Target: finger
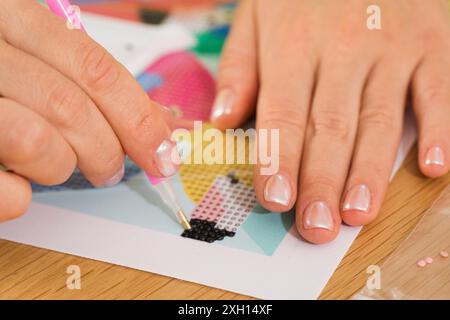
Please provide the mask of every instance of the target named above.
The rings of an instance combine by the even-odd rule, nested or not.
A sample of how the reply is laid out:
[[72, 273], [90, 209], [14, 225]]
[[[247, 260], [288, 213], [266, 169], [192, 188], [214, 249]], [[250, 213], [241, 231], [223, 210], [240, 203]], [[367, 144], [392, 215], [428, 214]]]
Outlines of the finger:
[[364, 62], [356, 64], [348, 54], [332, 54], [322, 61], [313, 103], [309, 119], [300, 175], [300, 191], [296, 211], [296, 225], [301, 235], [307, 240], [314, 243], [323, 243], [333, 240], [338, 234], [341, 222], [339, 204], [342, 191], [348, 171], [353, 147], [361, 98], [361, 94], [370, 65], [369, 58], [365, 57]]
[[[269, 138], [277, 129], [279, 133], [279, 140], [269, 141], [268, 148], [271, 152], [271, 158], [278, 161], [279, 167], [268, 166], [260, 157], [258, 163], [255, 167], [255, 185], [256, 193], [261, 204], [269, 210], [280, 212], [287, 211], [292, 208], [296, 200], [298, 175], [305, 132], [305, 125], [311, 100], [311, 95], [314, 85], [314, 78], [317, 61], [313, 56], [306, 54], [311, 51], [307, 46], [307, 42], [300, 39], [295, 43], [289, 40], [287, 30], [278, 30], [278, 36], [273, 35], [269, 32], [275, 32], [265, 29], [266, 38], [261, 44], [261, 48], [268, 48], [261, 51], [261, 84], [257, 109], [257, 130], [260, 137], [264, 130]], [[260, 139], [258, 147], [261, 151], [264, 146], [265, 140]], [[288, 63], [276, 64], [272, 63], [277, 59]], [[268, 171], [266, 167], [274, 167]], [[264, 43], [270, 39], [270, 43]]]
[[194, 122], [195, 120], [186, 119], [182, 117], [182, 113], [175, 107], [171, 108], [158, 104], [156, 105], [161, 109], [164, 120], [166, 122], [170, 129], [172, 131], [179, 128], [183, 128], [185, 129], [192, 130], [194, 127]]
[[[121, 65], [103, 48], [82, 32], [68, 29], [64, 21], [33, 1], [23, 0], [12, 1], [0, 14], [0, 26], [6, 40], [12, 45], [37, 57], [53, 67], [80, 86], [95, 103], [109, 123], [118, 137], [125, 151], [135, 163], [148, 173], [157, 176], [166, 176], [174, 174], [177, 168], [171, 158], [172, 151], [176, 150], [175, 145], [170, 139], [170, 130], [164, 120], [160, 110], [151, 102], [146, 94], [128, 71]], [[7, 19], [8, 25], [3, 25], [5, 15], [13, 16], [20, 11], [21, 19]], [[33, 30], [35, 36], [29, 37], [28, 30]], [[42, 39], [46, 39], [45, 46], [42, 45]]]
[[359, 118], [358, 133], [353, 155], [351, 167], [342, 200], [342, 218], [348, 225], [361, 225], [366, 224], [373, 220], [379, 212], [389, 181], [396, 156], [402, 132], [403, 118], [410, 75], [413, 65], [399, 59], [392, 59], [388, 61], [380, 61], [374, 69], [369, 79], [364, 92], [362, 109]]
[[255, 109], [255, 102], [258, 83], [257, 72], [256, 41], [254, 11], [254, 0], [241, 1], [235, 13], [232, 30], [228, 38], [221, 58], [218, 79], [218, 93], [212, 110], [211, 119], [212, 123], [216, 126], [223, 129], [237, 127], [245, 122]]
[[0, 80], [1, 86], [0, 91], [2, 95], [29, 107], [48, 121], [57, 129], [71, 146], [77, 157], [78, 166], [88, 180], [95, 186], [111, 186], [119, 182], [123, 175], [124, 154], [119, 141], [103, 116], [88, 96], [70, 80], [40, 60], [33, 57], [0, 41], [0, 58], [3, 62], [0, 66]]
[[10, 100], [4, 98], [0, 98], [0, 163], [3, 163], [10, 170], [37, 183], [48, 185], [59, 184], [65, 182], [71, 175], [76, 165], [76, 157], [71, 148], [57, 130], [37, 114], [23, 106]]
[[0, 170], [0, 222], [16, 218], [26, 212], [31, 201], [31, 186], [27, 180], [13, 173]]
[[418, 142], [419, 148], [419, 165], [422, 172], [429, 177], [438, 177], [447, 173], [450, 168], [450, 75], [449, 71], [450, 65], [450, 50], [445, 54], [435, 54], [427, 56], [418, 67], [413, 77], [412, 87], [413, 99], [413, 105], [418, 124], [419, 134]]

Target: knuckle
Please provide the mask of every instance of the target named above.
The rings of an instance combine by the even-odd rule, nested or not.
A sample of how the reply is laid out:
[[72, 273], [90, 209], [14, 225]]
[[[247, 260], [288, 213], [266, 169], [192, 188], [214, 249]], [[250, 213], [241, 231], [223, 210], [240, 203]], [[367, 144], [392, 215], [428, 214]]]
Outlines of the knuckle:
[[132, 127], [133, 132], [136, 137], [142, 137], [143, 142], [144, 141], [150, 141], [153, 136], [158, 124], [154, 114], [151, 112], [145, 112], [137, 116]]
[[50, 91], [47, 101], [47, 108], [51, 116], [59, 125], [66, 126], [72, 126], [85, 119], [85, 114], [87, 103], [87, 98], [75, 90], [67, 87], [68, 86], [57, 85], [54, 89]]
[[89, 42], [88, 44], [82, 47], [82, 56], [81, 69], [83, 73], [83, 81], [88, 88], [98, 91], [109, 91], [114, 85], [119, 77], [119, 70], [114, 59], [104, 48], [93, 42]]
[[[360, 161], [352, 165], [352, 175], [357, 176], [361, 175], [358, 173], [364, 173], [365, 177], [370, 177], [370, 179], [373, 184], [370, 189], [372, 189], [379, 185], [378, 181], [384, 182], [388, 180], [390, 175], [391, 170], [390, 170], [389, 166], [384, 166], [377, 162], [368, 160]], [[374, 191], [376, 190], [372, 190], [372, 192]]]
[[255, 66], [254, 60], [249, 53], [241, 49], [235, 49], [235, 45], [228, 47], [221, 59], [219, 69], [220, 71], [219, 82], [228, 81], [238, 82], [241, 83], [245, 83], [247, 78], [254, 78], [255, 74], [254, 70]]
[[348, 60], [352, 59], [355, 55], [355, 50], [360, 49], [363, 44], [361, 37], [355, 30], [357, 30], [360, 28], [356, 28], [353, 30], [344, 30], [338, 33], [336, 37], [337, 40], [334, 43], [332, 47], [334, 58], [342, 60]]
[[19, 155], [20, 159], [26, 162], [31, 161], [42, 155], [48, 144], [50, 132], [48, 131], [51, 130], [42, 123], [25, 121], [18, 121], [15, 125], [15, 129], [10, 131], [8, 140], [11, 150], [17, 150], [17, 154]]
[[319, 171], [311, 170], [305, 178], [304, 187], [305, 190], [313, 190], [319, 191], [324, 194], [338, 194], [339, 190], [340, 183], [339, 183], [337, 178], [333, 177], [333, 175], [329, 174], [324, 174], [324, 171]]
[[303, 132], [305, 129], [306, 114], [298, 104], [290, 100], [279, 100], [273, 100], [268, 104], [268, 108], [265, 108], [264, 112], [258, 117], [261, 117], [260, 126], [262, 128], [266, 127], [271, 128], [277, 128], [281, 129], [290, 130], [294, 132]]
[[445, 100], [446, 102], [446, 97], [449, 97], [448, 90], [443, 86], [441, 80], [436, 80], [438, 81], [434, 81], [423, 89], [418, 91], [418, 98], [421, 104], [427, 105], [440, 104], [444, 103]]
[[107, 178], [111, 177], [114, 174], [119, 170], [124, 163], [124, 156], [122, 151], [120, 150], [119, 150], [115, 152], [111, 152], [106, 156], [102, 159], [102, 163], [100, 175]]
[[241, 66], [244, 65], [243, 61], [249, 61], [250, 59], [249, 54], [242, 49], [232, 44], [228, 43], [226, 49], [226, 50], [220, 62], [220, 68], [223, 69], [233, 69]]
[[369, 105], [361, 111], [360, 118], [360, 122], [362, 127], [369, 128], [373, 128], [378, 129], [383, 132], [392, 132], [397, 130], [400, 125], [395, 119], [394, 115], [388, 110], [394, 110], [395, 106], [390, 106], [384, 103], [376, 104]]
[[319, 136], [332, 137], [340, 139], [347, 139], [350, 134], [350, 125], [348, 119], [343, 115], [338, 113], [328, 112], [324, 113], [312, 112], [310, 121], [310, 125], [314, 136]]

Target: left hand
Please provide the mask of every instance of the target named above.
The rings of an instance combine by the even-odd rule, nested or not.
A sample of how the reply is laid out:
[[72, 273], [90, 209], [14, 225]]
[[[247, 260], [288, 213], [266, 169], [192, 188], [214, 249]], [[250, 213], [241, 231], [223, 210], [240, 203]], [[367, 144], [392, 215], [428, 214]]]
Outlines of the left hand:
[[[419, 129], [419, 165], [422, 172], [429, 177], [443, 176], [450, 169], [450, 19], [446, 0], [379, 0], [375, 1], [347, 0], [336, 1], [316, 0], [242, 0], [239, 6], [233, 27], [222, 58], [218, 87], [219, 91], [211, 121], [220, 128], [238, 127], [252, 114], [257, 100], [257, 129], [280, 129], [280, 171], [272, 176], [262, 176], [257, 165], [255, 175], [255, 187], [260, 203], [269, 210], [279, 212], [289, 211], [296, 203], [296, 226], [301, 235], [310, 242], [321, 243], [333, 240], [337, 235], [342, 221], [354, 226], [367, 224], [377, 216], [386, 191], [401, 136], [404, 111], [409, 89]], [[381, 8], [382, 30], [368, 30], [367, 25], [367, 8], [373, 1]]]

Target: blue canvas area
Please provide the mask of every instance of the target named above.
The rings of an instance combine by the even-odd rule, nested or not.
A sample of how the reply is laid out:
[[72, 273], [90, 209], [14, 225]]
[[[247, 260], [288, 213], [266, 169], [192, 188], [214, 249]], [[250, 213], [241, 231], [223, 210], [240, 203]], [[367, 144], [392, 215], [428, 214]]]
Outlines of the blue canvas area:
[[[163, 232], [178, 236], [181, 232], [180, 226], [175, 217], [164, 205], [156, 192], [151, 186], [143, 172], [126, 181], [112, 188], [98, 189], [89, 189], [59, 192], [58, 191], [37, 193], [33, 195], [33, 201], [50, 205], [101, 218]], [[171, 179], [180, 201], [184, 209], [188, 212], [193, 211], [194, 205], [187, 197], [183, 191], [178, 176]]]
[[[148, 229], [167, 233], [179, 237], [182, 231], [181, 227], [174, 216], [165, 206], [142, 172], [115, 187], [104, 189], [89, 189], [40, 192], [33, 194], [33, 201], [113, 221], [137, 226]], [[288, 231], [288, 223], [281, 219], [281, 215], [261, 211], [261, 207], [257, 207], [234, 237], [216, 242], [210, 245], [220, 245], [265, 255], [272, 255]], [[194, 210], [195, 205], [184, 192], [180, 177], [177, 175], [171, 178], [171, 182], [182, 206], [188, 215]], [[198, 241], [196, 240], [186, 239], [186, 241]]]
[[[87, 189], [92, 189], [94, 188], [90, 182], [83, 176], [81, 172], [77, 169], [68, 180], [64, 183], [59, 185], [53, 186], [45, 186], [38, 184], [32, 183], [32, 187], [33, 193], [47, 192], [54, 191], [82, 190]], [[127, 159], [124, 164], [125, 170], [123, 181], [125, 182], [129, 180], [136, 175], [142, 171], [131, 161]]]
[[163, 82], [161, 77], [157, 74], [149, 73], [145, 73], [141, 74], [137, 79], [138, 82], [144, 90], [144, 91], [148, 92], [157, 87], [161, 86]]
[[259, 205], [254, 208], [252, 214], [247, 219], [241, 227], [248, 235], [248, 236], [254, 240], [266, 255], [272, 255], [293, 225], [295, 220], [295, 216], [294, 212], [284, 213], [279, 213], [269, 212]]

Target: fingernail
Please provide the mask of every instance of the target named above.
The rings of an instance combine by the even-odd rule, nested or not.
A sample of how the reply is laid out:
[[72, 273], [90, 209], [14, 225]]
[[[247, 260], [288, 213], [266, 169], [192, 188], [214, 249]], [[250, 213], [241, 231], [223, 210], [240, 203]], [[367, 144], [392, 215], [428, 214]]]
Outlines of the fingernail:
[[116, 185], [123, 179], [125, 170], [124, 164], [123, 163], [121, 169], [108, 180], [104, 185], [104, 187], [112, 187]]
[[371, 196], [369, 188], [365, 185], [361, 184], [360, 185], [356, 185], [351, 188], [347, 193], [343, 206], [343, 211], [354, 210], [362, 211], [367, 213], [369, 210]]
[[444, 164], [444, 154], [443, 150], [439, 147], [433, 147], [429, 149], [426, 155], [425, 164], [428, 165], [436, 165], [443, 166]]
[[233, 104], [234, 102], [234, 94], [232, 90], [230, 89], [222, 89], [217, 95], [212, 109], [211, 120], [214, 120], [223, 116], [224, 115], [228, 115], [231, 113]]
[[155, 162], [158, 169], [162, 175], [166, 177], [174, 175], [177, 171], [177, 167], [181, 162], [181, 160], [175, 143], [168, 140], [164, 140], [156, 150], [155, 158]]
[[286, 206], [289, 204], [291, 196], [291, 188], [288, 180], [283, 176], [278, 174], [270, 177], [267, 181], [265, 185], [264, 194], [264, 199], [269, 202], [274, 202]]
[[321, 229], [325, 229], [333, 231], [334, 227], [333, 219], [332, 214], [325, 202], [317, 201], [310, 204], [305, 210], [303, 218], [304, 228], [307, 229], [313, 229], [317, 228]]

